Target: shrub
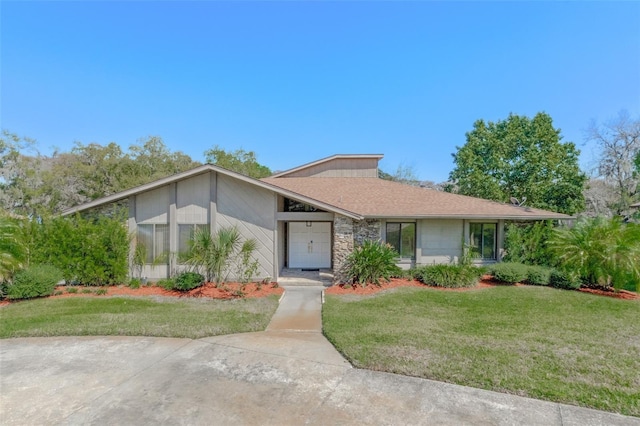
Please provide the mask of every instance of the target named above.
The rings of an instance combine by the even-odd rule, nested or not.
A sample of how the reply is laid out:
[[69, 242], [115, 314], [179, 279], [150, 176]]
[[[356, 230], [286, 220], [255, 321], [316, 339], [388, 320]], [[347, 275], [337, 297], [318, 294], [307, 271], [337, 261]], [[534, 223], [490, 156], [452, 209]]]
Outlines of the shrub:
[[174, 289], [182, 291], [186, 291], [202, 286], [204, 283], [204, 279], [203, 275], [193, 272], [183, 272], [176, 277], [174, 285]]
[[525, 281], [528, 275], [528, 266], [523, 264], [517, 263], [503, 262], [505, 263], [498, 263], [491, 266], [490, 270], [495, 279], [502, 282], [513, 284]]
[[415, 278], [425, 284], [441, 287], [451, 288], [472, 287], [476, 285], [482, 274], [482, 270], [471, 265], [438, 264], [434, 265], [424, 266], [417, 269]]
[[71, 294], [75, 294], [78, 293], [78, 288], [76, 287], [67, 287], [66, 289], [67, 293]]
[[547, 243], [553, 232], [554, 228], [552, 220], [543, 222], [525, 223], [516, 222], [511, 223], [506, 227], [505, 242], [505, 255], [503, 259], [506, 262], [521, 263], [531, 265], [545, 265], [549, 266], [553, 264], [554, 257]]
[[62, 272], [56, 268], [50, 265], [34, 265], [16, 273], [12, 282], [7, 289], [7, 297], [10, 299], [25, 299], [52, 295], [55, 289], [56, 284], [62, 279]]
[[640, 224], [624, 223], [616, 218], [610, 219], [599, 217], [595, 218], [584, 218], [580, 220], [571, 228], [560, 228], [555, 230], [549, 244], [554, 251], [561, 266], [565, 269], [575, 270], [587, 284], [606, 287], [611, 286], [618, 290], [631, 280], [636, 282], [640, 282]]
[[101, 216], [97, 218], [84, 218], [79, 215], [64, 217], [44, 218], [41, 223], [31, 222], [29, 229], [29, 251], [32, 262], [56, 266], [62, 271], [64, 280], [68, 282], [76, 281], [86, 285], [94, 285], [117, 284], [125, 281], [128, 273], [129, 243], [129, 238], [123, 215], [118, 214], [113, 217]]
[[550, 275], [549, 285], [553, 287], [562, 289], [575, 290], [581, 287], [581, 281], [578, 273], [571, 271], [557, 270], [553, 270]]
[[156, 284], [157, 286], [162, 288], [166, 290], [173, 290], [175, 287], [175, 281], [172, 279], [166, 278], [168, 279], [160, 279]]
[[536, 285], [549, 285], [550, 277], [552, 270], [551, 268], [544, 267], [542, 266], [532, 265], [528, 267], [526, 282], [527, 284]]
[[133, 289], [137, 289], [140, 288], [141, 284], [141, 279], [137, 278], [131, 278], [129, 282], [128, 286]]
[[95, 293], [97, 295], [106, 295], [108, 291], [107, 288], [103, 287], [98, 289], [97, 289]]
[[369, 283], [380, 285], [380, 280], [384, 280], [389, 281], [392, 276], [397, 276], [400, 272], [400, 268], [395, 264], [398, 254], [391, 245], [382, 243], [378, 241], [365, 240], [361, 246], [356, 247], [354, 251], [348, 256], [345, 265], [345, 270], [350, 279], [359, 284], [365, 286]]

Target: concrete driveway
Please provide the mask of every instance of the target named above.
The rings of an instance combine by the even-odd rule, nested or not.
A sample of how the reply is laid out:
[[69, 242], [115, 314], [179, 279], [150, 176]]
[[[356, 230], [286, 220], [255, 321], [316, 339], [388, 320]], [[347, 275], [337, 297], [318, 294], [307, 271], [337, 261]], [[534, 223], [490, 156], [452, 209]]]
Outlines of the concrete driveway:
[[[231, 424], [264, 425], [337, 424], [550, 425], [640, 425], [640, 419], [415, 378], [352, 368], [322, 335], [310, 312], [319, 313], [321, 287], [289, 288], [267, 331], [207, 338], [198, 340], [136, 337], [79, 337], [10, 339], [0, 341], [0, 423], [4, 425], [80, 424], [139, 425], [173, 424], [192, 425]], [[296, 314], [305, 321], [292, 321]]]

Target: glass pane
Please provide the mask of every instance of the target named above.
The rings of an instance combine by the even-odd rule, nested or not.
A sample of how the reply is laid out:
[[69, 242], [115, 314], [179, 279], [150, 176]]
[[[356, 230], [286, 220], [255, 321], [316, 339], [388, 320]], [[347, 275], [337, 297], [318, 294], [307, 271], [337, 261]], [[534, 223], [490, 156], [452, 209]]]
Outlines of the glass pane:
[[416, 232], [415, 223], [403, 223], [401, 226], [401, 257], [406, 258], [411, 258], [415, 257], [415, 234]]
[[495, 259], [496, 224], [483, 224], [483, 236], [482, 257], [485, 259]]
[[139, 247], [143, 246], [146, 253], [146, 263], [152, 263], [153, 257], [153, 225], [137, 225], [137, 243]]
[[480, 248], [482, 244], [482, 224], [476, 223], [470, 223], [469, 227], [470, 231], [469, 244], [470, 242], [471, 255], [473, 258], [477, 258], [482, 257], [481, 254]]
[[391, 245], [400, 254], [400, 223], [386, 223], [386, 239], [387, 243]]
[[193, 225], [188, 224], [178, 224], [178, 252], [182, 254], [185, 253], [189, 250], [189, 240], [191, 239], [193, 231]]
[[159, 260], [160, 256], [162, 256], [162, 260], [160, 263], [166, 264], [168, 262], [169, 244], [169, 224], [156, 224], [155, 227], [155, 245], [154, 260]]

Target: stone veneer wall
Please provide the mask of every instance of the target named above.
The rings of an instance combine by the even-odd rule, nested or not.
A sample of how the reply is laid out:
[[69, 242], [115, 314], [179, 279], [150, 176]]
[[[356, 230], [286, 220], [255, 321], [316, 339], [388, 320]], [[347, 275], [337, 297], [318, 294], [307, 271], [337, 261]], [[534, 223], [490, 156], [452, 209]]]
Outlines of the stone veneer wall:
[[349, 278], [344, 271], [345, 260], [354, 249], [356, 245], [361, 245], [366, 240], [371, 240], [378, 241], [381, 237], [381, 221], [373, 219], [367, 219], [360, 221], [353, 221], [352, 219], [342, 216], [336, 214], [334, 219], [333, 234], [333, 262], [334, 282], [341, 283], [347, 282]]
[[333, 266], [334, 282], [341, 283], [348, 281], [348, 277], [344, 274], [344, 267], [346, 259], [353, 250], [354, 248], [354, 232], [353, 219], [336, 214], [334, 218], [333, 231]]
[[381, 238], [381, 221], [376, 219], [366, 219], [354, 222], [353, 228], [354, 238], [355, 244], [359, 246], [363, 244], [365, 240], [379, 241]]

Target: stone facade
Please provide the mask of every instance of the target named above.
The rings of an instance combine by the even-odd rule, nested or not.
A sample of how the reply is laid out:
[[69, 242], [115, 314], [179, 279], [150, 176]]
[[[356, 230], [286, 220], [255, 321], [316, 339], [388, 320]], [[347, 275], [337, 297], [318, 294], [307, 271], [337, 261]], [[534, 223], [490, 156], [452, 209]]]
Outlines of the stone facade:
[[345, 261], [354, 248], [354, 227], [352, 219], [336, 214], [334, 218], [333, 231], [333, 264], [334, 282], [341, 283], [348, 281], [348, 278], [344, 271]]
[[367, 240], [378, 241], [382, 238], [381, 231], [381, 221], [376, 219], [366, 219], [354, 222], [353, 227], [354, 240], [356, 247], [361, 245]]
[[360, 221], [353, 221], [352, 219], [336, 214], [334, 219], [333, 234], [333, 264], [334, 280], [337, 284], [346, 282], [350, 279], [345, 273], [344, 269], [346, 259], [356, 246], [362, 245], [365, 240], [379, 241], [381, 237], [381, 220], [367, 219]]

